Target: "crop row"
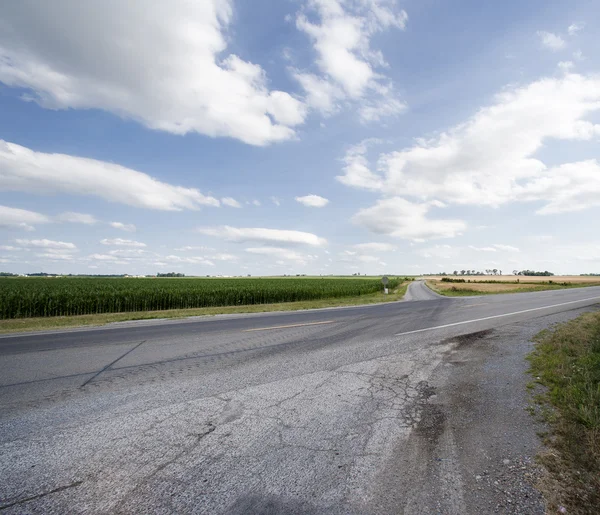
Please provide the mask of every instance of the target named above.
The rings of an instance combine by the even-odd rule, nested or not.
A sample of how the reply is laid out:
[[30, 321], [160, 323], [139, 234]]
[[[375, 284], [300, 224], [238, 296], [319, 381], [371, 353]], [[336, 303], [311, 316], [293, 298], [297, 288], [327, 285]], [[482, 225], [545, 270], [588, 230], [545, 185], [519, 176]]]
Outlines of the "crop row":
[[[286, 279], [276, 278], [238, 279], [200, 278], [196, 279], [66, 278], [1, 278], [0, 283], [0, 319], [31, 317], [43, 317], [159, 310], [206, 307], [262, 304], [366, 295], [380, 291], [382, 287], [379, 279], [338, 279], [318, 278]], [[394, 288], [400, 283], [400, 279], [390, 278], [389, 288]]]

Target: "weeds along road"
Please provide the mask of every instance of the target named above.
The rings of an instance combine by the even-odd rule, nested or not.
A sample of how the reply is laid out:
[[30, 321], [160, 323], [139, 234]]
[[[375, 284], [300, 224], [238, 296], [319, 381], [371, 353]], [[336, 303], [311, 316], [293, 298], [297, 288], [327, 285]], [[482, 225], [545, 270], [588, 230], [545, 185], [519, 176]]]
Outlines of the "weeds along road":
[[325, 310], [121, 324], [99, 329], [0, 337], [0, 512], [13, 513], [543, 513], [543, 504], [527, 480], [534, 471], [529, 462], [538, 447], [535, 422], [528, 414], [524, 357], [531, 348], [530, 337], [555, 322], [567, 320], [600, 303], [599, 287], [469, 298], [441, 298], [419, 283], [413, 283], [405, 302]]

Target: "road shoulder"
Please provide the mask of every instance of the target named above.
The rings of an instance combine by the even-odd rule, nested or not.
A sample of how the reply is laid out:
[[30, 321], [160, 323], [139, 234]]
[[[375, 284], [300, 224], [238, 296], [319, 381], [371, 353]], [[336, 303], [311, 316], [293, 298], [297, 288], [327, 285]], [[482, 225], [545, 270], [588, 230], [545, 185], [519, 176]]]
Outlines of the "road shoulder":
[[[545, 429], [542, 423], [530, 416], [528, 408], [531, 401], [527, 386], [530, 379], [527, 374], [528, 364], [525, 358], [533, 347], [532, 339], [536, 333], [552, 324], [572, 319], [590, 308], [584, 308], [451, 339], [440, 343], [455, 343], [453, 348], [434, 372], [426, 387], [428, 393], [420, 407], [421, 417], [407, 442], [400, 443], [392, 459], [379, 478], [379, 490], [389, 492], [375, 497], [387, 499], [388, 505], [377, 507], [377, 513], [393, 513], [398, 504], [404, 507], [404, 513], [418, 514], [433, 513], [511, 513], [545, 514], [545, 507], [541, 494], [533, 487], [540, 471], [534, 459], [541, 447], [539, 433]], [[396, 491], [392, 500], [389, 491]]]

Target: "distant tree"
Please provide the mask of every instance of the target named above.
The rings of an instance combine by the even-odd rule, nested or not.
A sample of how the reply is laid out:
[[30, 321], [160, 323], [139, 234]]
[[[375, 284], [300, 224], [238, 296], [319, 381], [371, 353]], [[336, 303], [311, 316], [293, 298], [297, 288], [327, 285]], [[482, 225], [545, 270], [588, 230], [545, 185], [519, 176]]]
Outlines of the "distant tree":
[[453, 275], [456, 275], [454, 276], [458, 275], [458, 271], [455, 270], [453, 273]]
[[492, 271], [493, 273], [493, 275], [497, 275], [498, 270], [494, 268]]
[[529, 276], [551, 276], [555, 275], [551, 272], [547, 271], [542, 272], [538, 272], [533, 270], [523, 270], [518, 273], [518, 275]]
[[460, 275], [465, 275], [465, 270], [461, 270]]

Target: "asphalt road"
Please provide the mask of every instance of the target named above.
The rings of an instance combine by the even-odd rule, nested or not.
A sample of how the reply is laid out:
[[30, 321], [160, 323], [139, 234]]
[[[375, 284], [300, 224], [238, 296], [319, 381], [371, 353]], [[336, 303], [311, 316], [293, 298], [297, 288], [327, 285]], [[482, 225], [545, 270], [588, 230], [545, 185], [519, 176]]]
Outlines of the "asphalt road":
[[526, 479], [536, 472], [530, 462], [539, 444], [534, 422], [527, 413], [525, 354], [531, 349], [530, 337], [548, 325], [568, 319], [600, 303], [600, 287], [453, 299], [436, 296], [419, 282], [411, 285], [405, 302], [309, 311], [115, 324], [109, 327], [0, 337], [0, 512], [14, 513], [543, 513], [543, 504]]

